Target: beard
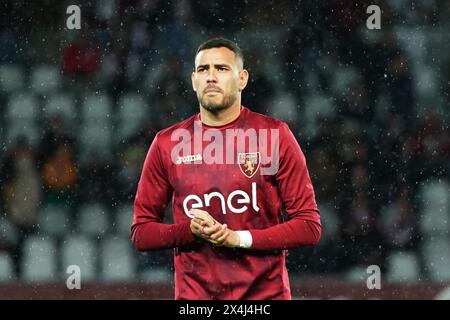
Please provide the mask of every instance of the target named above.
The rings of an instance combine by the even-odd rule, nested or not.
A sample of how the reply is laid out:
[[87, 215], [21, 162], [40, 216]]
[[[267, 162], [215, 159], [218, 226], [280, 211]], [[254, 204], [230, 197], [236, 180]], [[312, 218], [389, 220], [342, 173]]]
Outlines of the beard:
[[213, 113], [217, 113], [222, 110], [225, 110], [232, 106], [235, 101], [236, 101], [238, 95], [234, 94], [224, 95], [222, 101], [220, 102], [214, 102], [207, 98], [206, 94], [202, 96], [198, 95], [198, 99], [201, 106], [207, 110]]

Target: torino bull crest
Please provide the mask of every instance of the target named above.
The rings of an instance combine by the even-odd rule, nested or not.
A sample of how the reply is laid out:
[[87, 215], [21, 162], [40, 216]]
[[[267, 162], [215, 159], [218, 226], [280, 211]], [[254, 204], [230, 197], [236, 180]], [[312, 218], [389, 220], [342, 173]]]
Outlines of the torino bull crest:
[[238, 156], [238, 164], [240, 169], [243, 174], [249, 178], [253, 177], [255, 175], [259, 168], [260, 164], [260, 153], [258, 152], [254, 152], [252, 153], [239, 153]]

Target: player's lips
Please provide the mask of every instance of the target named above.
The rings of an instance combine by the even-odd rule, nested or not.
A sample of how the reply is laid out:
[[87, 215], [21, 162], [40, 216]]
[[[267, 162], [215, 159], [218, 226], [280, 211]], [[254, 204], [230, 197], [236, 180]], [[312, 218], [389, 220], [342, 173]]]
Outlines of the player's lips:
[[221, 89], [214, 87], [209, 87], [211, 88], [206, 88], [204, 91], [204, 93], [221, 93], [222, 91]]

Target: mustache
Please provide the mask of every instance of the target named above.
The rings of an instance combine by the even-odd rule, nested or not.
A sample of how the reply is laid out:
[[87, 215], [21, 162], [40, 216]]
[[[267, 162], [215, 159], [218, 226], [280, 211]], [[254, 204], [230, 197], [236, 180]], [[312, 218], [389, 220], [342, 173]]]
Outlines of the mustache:
[[208, 86], [204, 89], [204, 93], [205, 92], [210, 89], [213, 89], [218, 91], [223, 92], [222, 89], [216, 86], [212, 85], [206, 85]]

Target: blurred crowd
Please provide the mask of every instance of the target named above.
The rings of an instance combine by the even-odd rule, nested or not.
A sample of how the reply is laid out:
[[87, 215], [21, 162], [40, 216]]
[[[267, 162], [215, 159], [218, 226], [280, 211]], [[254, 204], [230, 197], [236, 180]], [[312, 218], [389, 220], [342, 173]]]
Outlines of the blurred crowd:
[[[288, 257], [289, 270], [314, 274], [340, 274], [358, 266], [379, 265], [384, 271], [390, 267], [388, 257], [394, 252], [412, 253], [417, 259], [420, 278], [432, 278], [423, 245], [434, 234], [422, 222], [433, 204], [450, 220], [449, 162], [450, 157], [449, 106], [450, 101], [449, 10], [444, 1], [378, 1], [382, 11], [382, 30], [367, 30], [365, 23], [367, 5], [330, 1], [322, 4], [311, 1], [207, 1], [98, 1], [81, 6], [82, 30], [66, 30], [65, 25], [67, 3], [52, 6], [47, 0], [28, 9], [22, 2], [6, 2], [2, 14], [11, 17], [0, 24], [0, 65], [19, 67], [23, 84], [12, 90], [7, 78], [0, 76], [0, 213], [3, 220], [15, 226], [18, 237], [12, 241], [5, 232], [0, 231], [0, 250], [10, 253], [19, 277], [23, 244], [29, 235], [42, 233], [38, 222], [41, 209], [51, 204], [63, 205], [75, 218], [80, 207], [87, 203], [100, 203], [109, 211], [124, 205], [131, 207], [146, 152], [157, 131], [198, 112], [198, 103], [189, 83], [196, 46], [210, 37], [220, 35], [234, 39], [243, 49], [251, 80], [243, 95], [243, 104], [254, 111], [273, 116], [289, 123], [305, 154], [323, 219], [324, 235], [318, 247], [292, 250]], [[9, 116], [14, 96], [34, 94], [39, 111], [33, 120], [36, 131], [20, 130], [12, 132], [14, 118]], [[86, 96], [108, 96], [111, 108], [100, 122], [85, 118]], [[153, 268], [170, 268], [171, 251], [139, 255], [138, 271]], [[56, 71], [58, 82], [47, 91], [33, 85], [35, 70], [41, 65]], [[75, 112], [46, 114], [44, 109], [55, 94], [70, 96]], [[133, 94], [146, 107], [138, 117], [127, 118], [123, 97]], [[107, 128], [109, 145], [95, 144], [98, 135], [82, 136], [92, 128]], [[442, 190], [442, 203], [430, 204], [426, 197], [431, 189]], [[130, 119], [139, 124], [124, 134], [120, 131], [121, 123]], [[448, 220], [443, 236], [450, 241]]]

